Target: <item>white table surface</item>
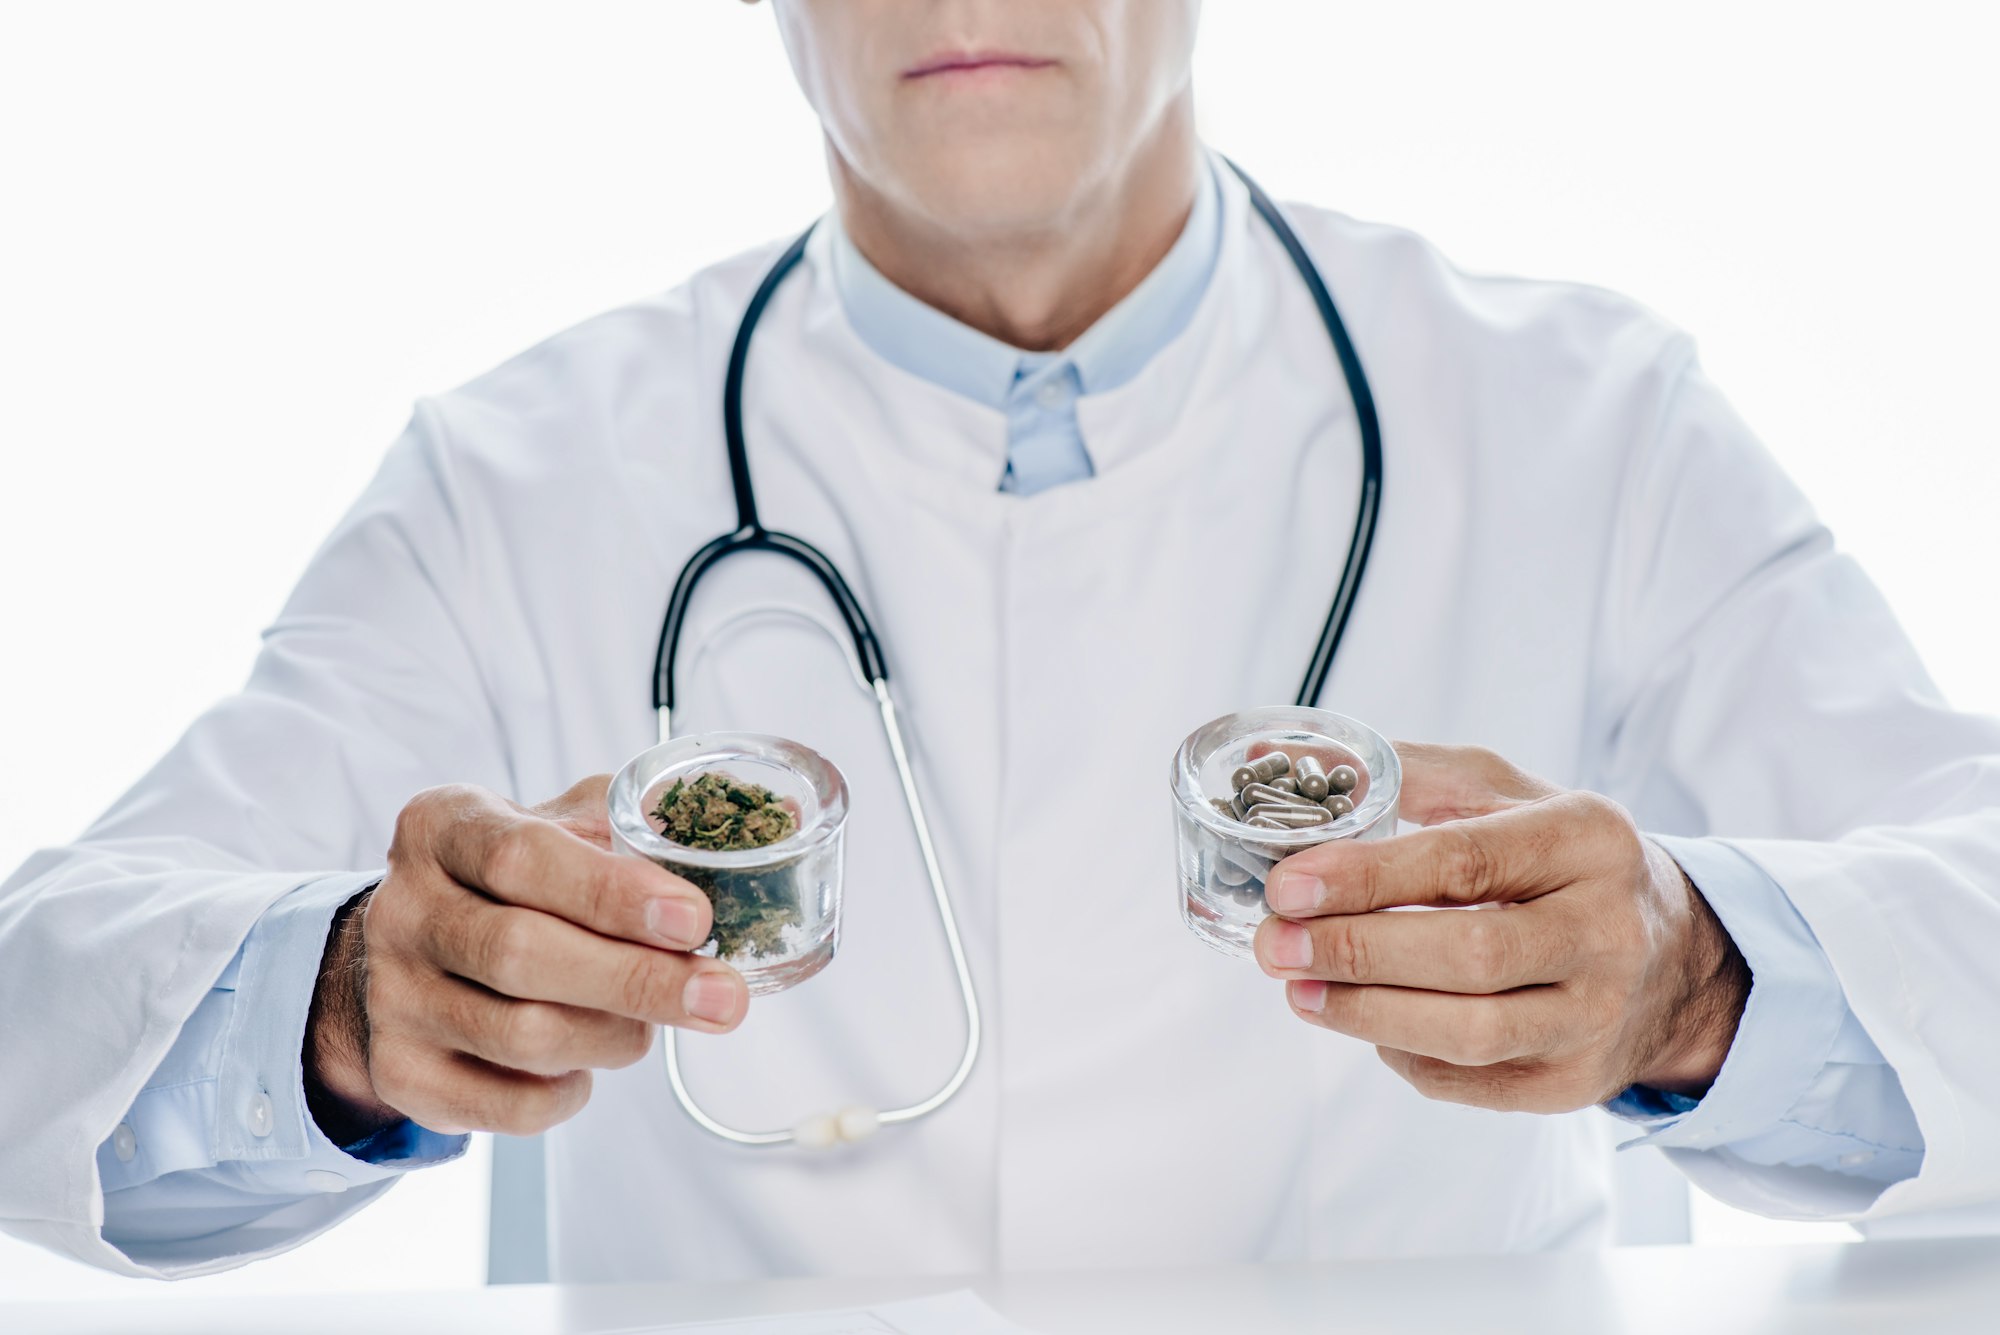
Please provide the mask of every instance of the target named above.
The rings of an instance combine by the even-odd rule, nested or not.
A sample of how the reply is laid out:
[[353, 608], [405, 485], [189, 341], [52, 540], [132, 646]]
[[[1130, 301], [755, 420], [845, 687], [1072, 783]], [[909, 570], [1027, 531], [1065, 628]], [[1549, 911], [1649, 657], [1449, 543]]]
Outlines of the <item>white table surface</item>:
[[647, 1325], [858, 1305], [970, 1286], [1010, 1319], [1044, 1335], [1250, 1335], [1254, 1332], [1471, 1332], [1615, 1335], [1929, 1335], [1932, 1331], [2000, 1335], [2000, 1238], [1749, 1248], [1633, 1247], [1604, 1253], [1149, 1271], [1046, 1273], [909, 1280], [787, 1280], [732, 1284], [554, 1285], [360, 1296], [259, 1297], [25, 1305], [0, 1303], [0, 1331], [8, 1335], [227, 1335], [292, 1331], [302, 1335], [401, 1335], [402, 1331], [497, 1335], [582, 1335]]

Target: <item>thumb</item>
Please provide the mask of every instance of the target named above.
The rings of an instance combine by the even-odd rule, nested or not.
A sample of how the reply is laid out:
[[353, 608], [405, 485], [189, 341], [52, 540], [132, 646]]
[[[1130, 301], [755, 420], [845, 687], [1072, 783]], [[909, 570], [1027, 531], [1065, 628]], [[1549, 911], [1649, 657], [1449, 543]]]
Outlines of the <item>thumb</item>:
[[1394, 745], [1404, 772], [1399, 801], [1399, 816], [1424, 826], [1484, 815], [1557, 795], [1560, 789], [1520, 769], [1493, 752], [1482, 748], [1446, 746], [1398, 741]]
[[559, 825], [573, 834], [605, 849], [612, 847], [608, 815], [608, 792], [612, 775], [598, 774], [584, 778], [560, 795], [526, 809], [532, 814]]

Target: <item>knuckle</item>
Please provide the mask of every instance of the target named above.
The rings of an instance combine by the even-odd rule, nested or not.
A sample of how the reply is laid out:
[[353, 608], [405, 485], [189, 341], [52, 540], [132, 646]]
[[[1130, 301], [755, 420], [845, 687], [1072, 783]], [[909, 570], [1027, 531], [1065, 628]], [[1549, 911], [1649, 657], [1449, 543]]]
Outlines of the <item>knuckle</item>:
[[1581, 821], [1593, 831], [1603, 846], [1629, 855], [1641, 852], [1641, 836], [1636, 823], [1623, 805], [1604, 795], [1589, 791], [1571, 793], [1569, 800], [1578, 811]]
[[372, 958], [386, 943], [403, 941], [409, 937], [411, 923], [406, 920], [406, 904], [412, 896], [403, 878], [391, 872], [368, 894], [359, 911], [360, 925], [365, 954]]
[[1476, 911], [1467, 913], [1463, 931], [1461, 967], [1468, 982], [1482, 991], [1498, 991], [1506, 986], [1514, 973], [1517, 952], [1510, 924], [1503, 925], [1494, 911]]
[[398, 812], [395, 829], [395, 837], [413, 849], [427, 845], [439, 826], [476, 794], [476, 790], [469, 785], [453, 783], [433, 786], [422, 790], [412, 796]]
[[621, 928], [638, 910], [630, 884], [623, 874], [624, 868], [617, 859], [607, 855], [592, 860], [589, 870], [583, 875], [579, 893], [583, 910], [591, 924], [606, 928]]
[[621, 1069], [638, 1063], [650, 1053], [653, 1045], [654, 1032], [653, 1027], [639, 1020], [621, 1019], [615, 1042], [610, 1045], [606, 1065], [612, 1069]]
[[428, 846], [437, 789], [427, 789], [413, 796], [398, 812], [393, 826], [388, 856], [391, 865], [406, 863]]
[[1317, 933], [1316, 953], [1322, 965], [1341, 980], [1358, 984], [1371, 982], [1373, 978], [1370, 948], [1351, 923], [1338, 919], [1330, 919], [1322, 922]]
[[1460, 824], [1442, 826], [1447, 833], [1446, 855], [1441, 861], [1442, 883], [1437, 887], [1440, 898], [1461, 903], [1477, 902], [1493, 873], [1493, 859], [1485, 840]]
[[1348, 874], [1359, 898], [1359, 902], [1365, 906], [1379, 905], [1387, 902], [1383, 859], [1374, 856], [1356, 859]]
[[679, 998], [674, 994], [672, 971], [665, 958], [653, 952], [633, 948], [625, 963], [621, 965], [616, 994], [626, 1015], [666, 1023], [680, 1015]]
[[481, 847], [477, 864], [482, 887], [490, 889], [500, 886], [518, 884], [528, 871], [534, 852], [528, 826], [524, 822], [510, 821], [486, 838]]
[[378, 1098], [387, 1105], [408, 1114], [412, 1106], [423, 1102], [430, 1083], [426, 1066], [406, 1044], [375, 1041], [370, 1044], [368, 1059], [368, 1076]]
[[535, 922], [526, 910], [502, 909], [492, 917], [478, 955], [481, 968], [481, 981], [502, 992], [513, 993], [522, 990], [535, 956]]
[[515, 1062], [526, 1065], [543, 1065], [559, 1057], [569, 1044], [569, 1026], [553, 1007], [541, 1003], [519, 1002], [508, 1007], [500, 1028], [500, 1045], [505, 1054]]

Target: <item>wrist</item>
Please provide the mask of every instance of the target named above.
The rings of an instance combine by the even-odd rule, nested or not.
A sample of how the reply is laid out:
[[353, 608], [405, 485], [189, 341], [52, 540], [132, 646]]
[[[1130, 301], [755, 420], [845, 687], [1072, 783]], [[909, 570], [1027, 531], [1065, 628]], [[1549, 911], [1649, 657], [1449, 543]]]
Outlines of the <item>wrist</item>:
[[1729, 1055], [1753, 980], [1747, 961], [1693, 881], [1663, 849], [1651, 845], [1657, 875], [1672, 877], [1685, 897], [1686, 909], [1677, 966], [1654, 1053], [1633, 1082], [1657, 1090], [1697, 1098], [1704, 1096]]
[[399, 1120], [401, 1115], [377, 1099], [369, 1074], [366, 999], [365, 907], [375, 887], [371, 886], [342, 905], [330, 925], [308, 1018], [303, 1052], [304, 1090], [308, 1111], [327, 1138], [337, 1145], [349, 1145]]

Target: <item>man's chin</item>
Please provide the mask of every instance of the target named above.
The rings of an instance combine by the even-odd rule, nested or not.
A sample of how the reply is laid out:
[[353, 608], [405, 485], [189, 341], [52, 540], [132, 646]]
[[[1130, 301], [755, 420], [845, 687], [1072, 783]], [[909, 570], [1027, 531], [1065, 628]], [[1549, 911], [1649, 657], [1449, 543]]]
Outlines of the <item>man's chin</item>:
[[923, 161], [904, 174], [904, 180], [918, 183], [915, 193], [920, 211], [935, 223], [966, 239], [1031, 233], [1064, 226], [1081, 202], [1086, 167], [1073, 159], [1069, 143], [1051, 144], [1047, 139], [1016, 135], [969, 137], [965, 143], [927, 154]]

